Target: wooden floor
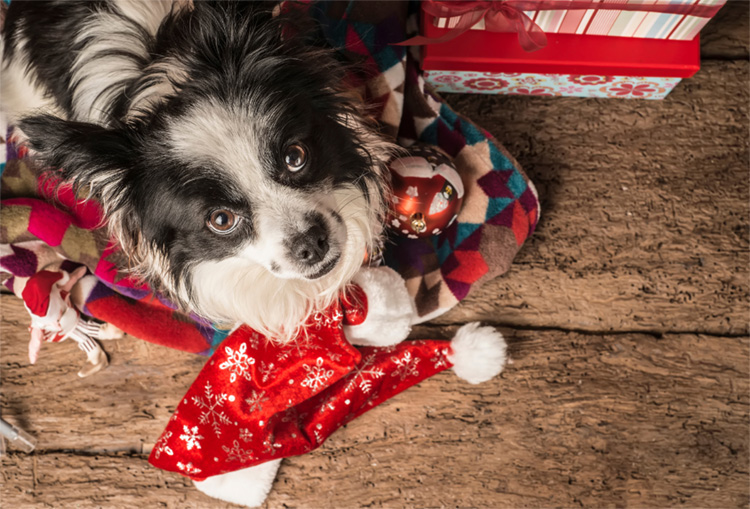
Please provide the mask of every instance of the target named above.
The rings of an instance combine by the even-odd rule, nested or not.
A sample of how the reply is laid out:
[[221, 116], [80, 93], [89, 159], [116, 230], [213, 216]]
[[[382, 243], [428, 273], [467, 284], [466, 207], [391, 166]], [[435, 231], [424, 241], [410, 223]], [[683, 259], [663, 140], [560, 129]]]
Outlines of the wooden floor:
[[[317, 452], [285, 460], [267, 507], [594, 507], [631, 506], [746, 507], [750, 504], [748, 291], [750, 195], [748, 181], [748, 4], [732, 1], [704, 32], [703, 69], [661, 102], [452, 95], [449, 103], [494, 133], [520, 161], [540, 189], [543, 211], [538, 231], [521, 252], [512, 270], [438, 320], [415, 331], [415, 337], [447, 337], [461, 324], [476, 319], [497, 325], [507, 336], [513, 362], [499, 379], [476, 387], [463, 383], [450, 373], [441, 374], [400, 395], [333, 435]], [[2, 507], [230, 507], [201, 495], [179, 476], [158, 471], [145, 463], [148, 451], [204, 360], [128, 338], [106, 345], [113, 364], [103, 373], [82, 381], [75, 376], [81, 357], [72, 342], [49, 348], [37, 366], [26, 365], [27, 317], [17, 299], [2, 296], [2, 414], [39, 437], [39, 447], [32, 456], [10, 453], [3, 460]]]

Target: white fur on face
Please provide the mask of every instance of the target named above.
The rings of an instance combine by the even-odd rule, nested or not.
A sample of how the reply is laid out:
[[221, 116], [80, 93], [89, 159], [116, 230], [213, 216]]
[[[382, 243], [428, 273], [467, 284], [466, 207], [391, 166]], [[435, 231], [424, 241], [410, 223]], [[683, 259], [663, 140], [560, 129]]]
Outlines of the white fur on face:
[[341, 260], [331, 272], [316, 280], [280, 278], [253, 261], [237, 257], [200, 263], [194, 267], [191, 274], [197, 310], [201, 314], [214, 320], [233, 323], [239, 321], [268, 336], [283, 341], [291, 339], [312, 311], [325, 309], [338, 297], [340, 292], [360, 268], [372, 241], [380, 232], [380, 226], [373, 219], [372, 210], [361, 191], [353, 186], [334, 191], [333, 195], [345, 224], [346, 239], [342, 246]]
[[259, 108], [226, 105], [213, 100], [196, 104], [186, 115], [170, 123], [168, 136], [173, 155], [183, 160], [197, 162], [226, 173], [228, 181], [236, 184], [252, 208], [255, 239], [244, 246], [238, 254], [238, 258], [260, 265], [278, 277], [292, 279], [303, 279], [316, 270], [312, 267], [300, 267], [288, 252], [288, 239], [292, 236], [305, 233], [311, 226], [308, 216], [312, 212], [318, 212], [325, 220], [328, 232], [330, 249], [318, 266], [322, 266], [340, 256], [347, 234], [345, 226], [333, 219], [339, 205], [332, 193], [331, 185], [321, 181], [318, 192], [301, 191], [276, 182], [270, 175], [277, 168], [267, 168], [267, 161], [277, 159], [275, 154], [263, 156], [263, 151], [267, 150], [262, 140], [268, 125], [275, 120], [271, 115], [258, 116], [252, 112]]

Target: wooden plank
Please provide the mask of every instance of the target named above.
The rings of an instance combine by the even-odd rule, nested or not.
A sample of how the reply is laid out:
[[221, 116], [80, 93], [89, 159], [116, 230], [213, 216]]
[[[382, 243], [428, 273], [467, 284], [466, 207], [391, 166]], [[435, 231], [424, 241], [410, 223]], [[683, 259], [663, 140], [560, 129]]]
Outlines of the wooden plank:
[[[749, 339], [670, 333], [660, 337], [632, 333], [607, 335], [505, 329], [513, 362], [501, 377], [480, 386], [467, 385], [448, 371], [404, 393], [340, 430], [318, 451], [285, 461], [267, 507], [522, 506], [676, 505], [734, 507], [747, 506]], [[22, 312], [14, 299], [2, 296], [4, 318], [1, 331], [3, 416], [39, 436], [39, 450], [31, 457], [13, 454], [3, 460], [2, 501], [9, 507], [69, 506], [130, 508], [136, 505], [175, 507], [223, 507], [208, 501], [177, 475], [160, 472], [145, 464], [146, 453], [201, 364], [201, 358], [153, 346], [131, 338], [106, 343], [112, 367], [85, 381], [74, 376], [80, 356], [68, 344], [46, 345], [37, 367], [27, 367], [25, 357], [26, 340]], [[425, 326], [416, 329], [415, 337], [450, 337], [456, 328]]]
[[550, 327], [589, 331], [687, 331], [734, 335], [748, 331], [748, 218], [750, 195], [747, 181], [748, 155], [748, 62], [710, 62], [692, 79], [686, 80], [664, 101], [493, 96], [445, 95], [452, 106], [494, 134], [522, 164], [541, 194], [542, 212], [538, 230], [521, 252], [508, 274], [490, 283], [435, 322], [460, 323], [479, 319], [516, 327]]
[[729, 0], [719, 12], [704, 28], [701, 32], [701, 55], [704, 60], [711, 59], [736, 59], [747, 60], [749, 56], [750, 44], [750, 4], [745, 0]]

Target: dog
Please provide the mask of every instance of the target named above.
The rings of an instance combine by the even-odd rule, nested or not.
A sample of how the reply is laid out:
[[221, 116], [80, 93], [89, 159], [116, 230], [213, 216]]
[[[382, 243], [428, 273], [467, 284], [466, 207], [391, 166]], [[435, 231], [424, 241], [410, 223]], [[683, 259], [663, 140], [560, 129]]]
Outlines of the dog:
[[360, 100], [343, 86], [345, 70], [332, 51], [310, 44], [292, 15], [275, 11], [272, 4], [253, 2], [199, 2], [172, 0], [31, 1], [13, 0], [7, 10], [2, 39], [2, 108], [37, 160], [63, 182], [101, 202], [109, 231], [130, 261], [127, 270], [186, 310], [218, 323], [244, 323], [273, 339], [290, 340], [311, 313], [329, 306], [362, 266], [363, 259], [381, 243], [389, 191], [387, 163], [398, 149], [378, 131]]

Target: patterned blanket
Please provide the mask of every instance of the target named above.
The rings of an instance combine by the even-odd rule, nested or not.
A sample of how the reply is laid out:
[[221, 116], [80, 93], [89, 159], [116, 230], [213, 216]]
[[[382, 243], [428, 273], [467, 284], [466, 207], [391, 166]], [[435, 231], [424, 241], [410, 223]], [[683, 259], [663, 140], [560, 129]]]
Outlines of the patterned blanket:
[[[387, 240], [384, 262], [403, 276], [421, 320], [428, 320], [450, 309], [483, 283], [504, 273], [525, 239], [534, 231], [538, 216], [538, 201], [534, 188], [517, 163], [490, 134], [451, 109], [426, 87], [411, 49], [390, 45], [405, 39], [418, 24], [413, 2], [330, 2], [326, 1], [302, 6], [321, 23], [321, 36], [337, 50], [342, 60], [356, 65], [348, 80], [359, 95], [369, 103], [384, 132], [406, 147], [418, 141], [438, 146], [452, 157], [465, 186], [465, 200], [457, 220], [440, 235], [417, 240], [395, 235]], [[14, 142], [12, 127], [8, 131], [0, 188], [0, 281], [19, 297], [28, 278], [40, 270], [60, 268], [71, 270], [83, 264], [99, 280], [89, 291], [83, 313], [113, 324], [137, 338], [184, 351], [212, 355], [230, 332], [193, 315], [178, 311], [174, 305], [122, 271], [128, 260], [106, 234], [99, 205], [94, 200], [78, 201], [68, 186], [54, 193], [55, 182], [43, 179], [24, 149]], [[355, 355], [355, 363], [373, 354], [368, 350], [368, 355]]]

